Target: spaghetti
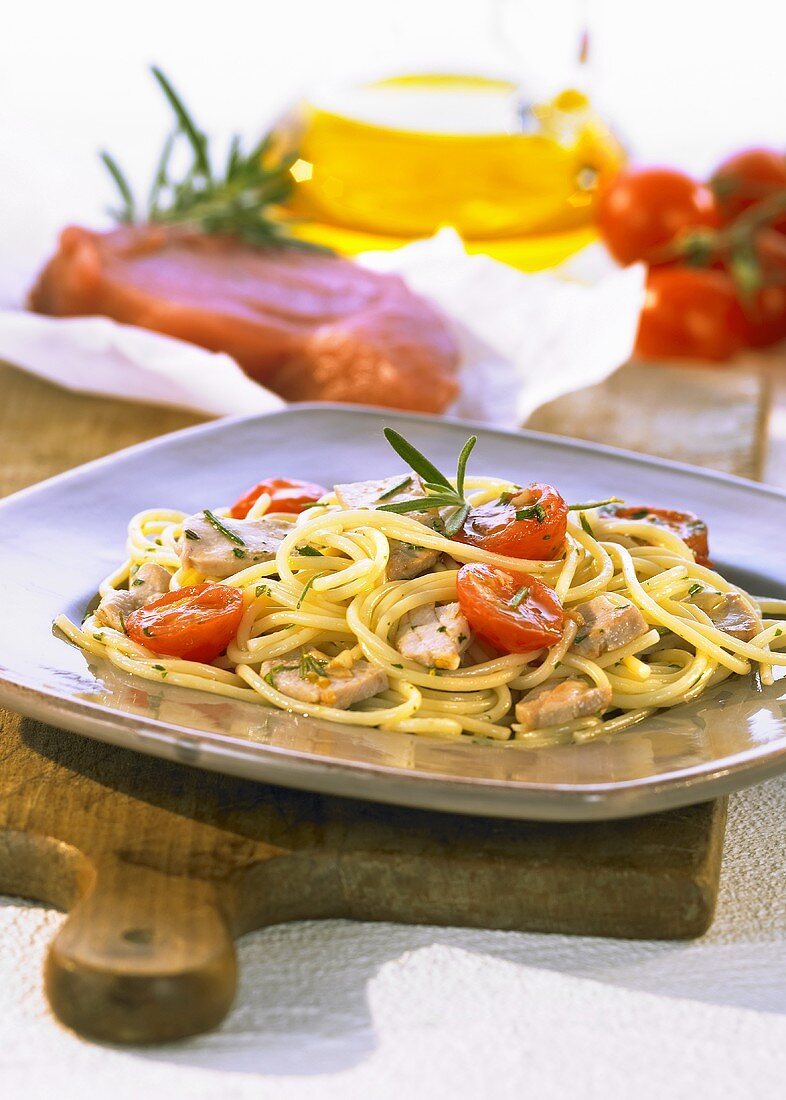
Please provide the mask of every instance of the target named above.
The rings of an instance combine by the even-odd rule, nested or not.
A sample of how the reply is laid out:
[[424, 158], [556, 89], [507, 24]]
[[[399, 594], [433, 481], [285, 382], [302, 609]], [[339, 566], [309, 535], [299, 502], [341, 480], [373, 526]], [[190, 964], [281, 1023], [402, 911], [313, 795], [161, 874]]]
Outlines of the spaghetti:
[[[435, 737], [537, 745], [585, 741], [617, 732], [659, 709], [690, 701], [728, 677], [757, 671], [763, 683], [772, 683], [774, 667], [785, 665], [786, 602], [754, 600], [717, 573], [674, 528], [649, 509], [631, 510], [600, 502], [565, 510], [564, 530], [551, 558], [512, 555], [485, 548], [472, 520], [514, 508], [511, 524], [543, 525], [531, 490], [492, 477], [465, 478], [463, 468], [448, 487], [401, 477], [371, 484], [392, 486], [377, 495], [377, 506], [349, 507], [334, 490], [297, 513], [276, 511], [275, 493], [261, 492], [242, 521], [232, 520], [229, 508], [210, 511], [217, 540], [225, 533], [236, 562], [227, 577], [201, 573], [187, 552], [200, 538], [191, 518], [181, 511], [154, 509], [135, 515], [128, 526], [128, 559], [100, 585], [101, 603], [79, 627], [61, 615], [56, 624], [77, 646], [133, 675], [345, 723]], [[159, 614], [165, 599], [153, 600], [113, 626], [98, 612], [119, 594], [133, 594], [136, 574], [149, 575], [151, 565], [160, 566], [171, 594], [226, 586], [239, 611], [230, 642], [214, 660], [192, 660], [160, 648], [153, 631], [134, 635], [132, 619]], [[501, 599], [508, 622], [529, 614], [542, 588], [559, 614], [555, 641], [508, 653], [488, 641], [494, 630], [477, 630], [478, 616], [494, 610], [491, 602], [466, 603], [463, 576], [482, 567], [487, 578], [514, 577], [517, 593]], [[280, 538], [271, 556], [248, 563], [243, 532], [274, 519]], [[430, 555], [431, 565], [419, 575], [390, 579], [391, 557], [402, 545]], [[380, 690], [343, 705], [329, 701], [363, 679]], [[432, 663], [418, 648], [420, 637], [429, 637], [452, 657]], [[462, 528], [449, 536], [446, 525], [459, 507], [467, 507]], [[605, 625], [629, 622], [629, 637], [604, 635]], [[389, 511], [378, 501], [382, 497], [394, 498]]]

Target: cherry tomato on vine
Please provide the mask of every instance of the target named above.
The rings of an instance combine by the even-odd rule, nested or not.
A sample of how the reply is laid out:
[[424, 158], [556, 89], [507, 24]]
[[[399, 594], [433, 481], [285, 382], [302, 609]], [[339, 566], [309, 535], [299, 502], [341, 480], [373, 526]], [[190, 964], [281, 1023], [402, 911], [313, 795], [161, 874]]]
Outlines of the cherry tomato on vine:
[[320, 485], [295, 479], [279, 478], [270, 478], [259, 482], [231, 506], [230, 515], [237, 519], [244, 519], [259, 497], [266, 493], [270, 494], [271, 500], [269, 511], [296, 514], [301, 512], [305, 506], [318, 500], [327, 493], [327, 489]]
[[515, 573], [485, 564], [471, 563], [460, 567], [456, 580], [458, 602], [472, 629], [502, 652], [523, 653], [556, 644], [562, 636], [564, 617], [561, 601], [554, 590], [536, 578], [523, 573]]
[[768, 346], [786, 338], [786, 235], [769, 228], [761, 228], [752, 237], [755, 260], [763, 284], [750, 300], [742, 300], [745, 317], [745, 342], [754, 347]]
[[713, 270], [675, 267], [650, 270], [637, 338], [636, 352], [644, 358], [692, 358], [720, 361], [730, 358], [744, 344], [746, 333], [746, 319], [731, 278], [723, 272]]
[[[772, 196], [776, 192], [786, 190], [786, 154], [774, 150], [760, 147], [742, 150], [723, 161], [713, 173], [710, 181], [724, 225], [728, 224], [753, 205]], [[786, 212], [773, 223], [780, 232], [786, 232]]]
[[714, 195], [710, 188], [678, 170], [657, 167], [628, 170], [620, 174], [599, 197], [597, 219], [600, 236], [615, 259], [624, 265], [635, 261], [660, 262], [664, 248], [686, 232], [701, 227], [716, 228], [720, 222]]
[[203, 583], [171, 591], [129, 614], [125, 623], [127, 634], [133, 641], [159, 655], [209, 663], [221, 654], [236, 635], [243, 615], [243, 597], [239, 589], [227, 585]]
[[766, 347], [786, 339], [786, 286], [764, 286], [756, 295], [752, 303], [746, 307], [746, 334], [745, 343], [753, 347]]

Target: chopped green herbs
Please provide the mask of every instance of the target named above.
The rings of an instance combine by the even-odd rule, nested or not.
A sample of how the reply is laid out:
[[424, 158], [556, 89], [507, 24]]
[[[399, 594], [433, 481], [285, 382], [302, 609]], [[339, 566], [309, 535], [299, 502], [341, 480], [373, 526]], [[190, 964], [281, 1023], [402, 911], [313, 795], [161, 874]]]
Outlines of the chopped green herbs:
[[584, 512], [579, 512], [579, 518], [580, 524], [582, 528], [590, 537], [595, 537], [591, 526]]
[[163, 665], [159, 664], [155, 664], [152, 666], [154, 670], [162, 672], [166, 670], [165, 669]]
[[531, 519], [535, 519], [539, 523], [543, 523], [546, 518], [546, 512], [544, 508], [539, 502], [516, 510], [515, 515], [516, 521], [519, 522]]
[[246, 545], [243, 539], [225, 526], [223, 522], [208, 509], [204, 509], [203, 514], [206, 520], [221, 534], [230, 541], [240, 546]]
[[299, 676], [305, 680], [310, 674], [320, 678], [325, 677], [328, 661], [317, 658], [312, 654], [304, 652], [300, 658], [298, 669]]
[[467, 635], [460, 633], [458, 636], [457, 640], [459, 644], [461, 644], [467, 640]]
[[200, 540], [200, 537], [197, 533], [190, 529], [184, 529], [184, 535], [186, 539], [194, 541], [195, 540]]
[[397, 663], [392, 663], [391, 667], [401, 670], [404, 667], [403, 664]]
[[299, 610], [315, 580], [320, 577], [325, 575], [324, 571], [313, 574], [309, 579], [308, 579], [296, 604], [296, 608]]
[[526, 585], [522, 585], [515, 594], [511, 600], [510, 605], [511, 608], [518, 608], [521, 603], [529, 597], [530, 591], [530, 587]]
[[233, 555], [237, 558], [245, 558], [245, 551], [240, 547], [234, 547], [232, 550]]
[[264, 584], [260, 584], [255, 587], [255, 596], [258, 598], [264, 596], [270, 596], [271, 590], [269, 586]]
[[498, 503], [501, 505], [507, 505], [513, 498], [516, 495], [515, 492], [510, 491], [506, 491], [501, 493], [498, 499]]
[[390, 498], [400, 491], [410, 486], [413, 480], [411, 476], [407, 476], [378, 497], [377, 500], [382, 501]]
[[139, 586], [143, 584], [145, 582], [141, 579], [137, 578], [131, 582], [133, 587], [134, 586]]
[[148, 637], [152, 637], [153, 635], [151, 628], [147, 627], [143, 627], [142, 632], [144, 636]]
[[697, 582], [691, 585], [688, 590], [688, 595], [692, 596], [696, 594], [702, 590], [703, 586], [702, 584]]
[[325, 555], [322, 552], [315, 548], [309, 545], [305, 545], [296, 547], [296, 552], [302, 556], [313, 557], [321, 557]]
[[628, 518], [635, 520], [642, 520], [646, 518], [651, 513], [646, 509], [642, 509], [635, 512], [632, 512]]
[[273, 674], [272, 670], [265, 674], [263, 678], [266, 683], [273, 688], [276, 689], [276, 685], [274, 681]]

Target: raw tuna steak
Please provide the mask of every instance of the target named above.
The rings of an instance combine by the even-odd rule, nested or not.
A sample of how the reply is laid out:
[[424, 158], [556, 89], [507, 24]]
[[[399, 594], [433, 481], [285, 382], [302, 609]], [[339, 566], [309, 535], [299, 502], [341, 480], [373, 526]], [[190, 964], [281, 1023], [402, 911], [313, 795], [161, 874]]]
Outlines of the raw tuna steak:
[[395, 408], [435, 413], [443, 411], [457, 394], [458, 348], [443, 318], [423, 299], [413, 294], [399, 277], [374, 273], [342, 258], [291, 249], [256, 248], [234, 239], [154, 226], [121, 228], [103, 233], [70, 226], [61, 235], [58, 250], [42, 271], [29, 297], [32, 310], [58, 316], [103, 315], [231, 354], [249, 375], [289, 400], [319, 400], [375, 404]]

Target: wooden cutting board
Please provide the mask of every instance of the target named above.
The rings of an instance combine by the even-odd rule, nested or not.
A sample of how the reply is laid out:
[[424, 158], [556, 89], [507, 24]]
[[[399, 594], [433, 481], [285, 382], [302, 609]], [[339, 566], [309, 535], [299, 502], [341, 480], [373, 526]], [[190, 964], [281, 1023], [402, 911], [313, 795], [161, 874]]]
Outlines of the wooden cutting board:
[[[44, 980], [51, 1007], [62, 1021], [88, 1037], [119, 1042], [162, 1042], [216, 1026], [231, 1006], [236, 981], [235, 936], [282, 920], [343, 918], [635, 937], [679, 938], [699, 935], [710, 925], [716, 901], [725, 819], [725, 800], [628, 821], [578, 826], [499, 821], [406, 810], [300, 793], [215, 775], [110, 747], [0, 711], [0, 891], [43, 900], [71, 913], [50, 948]], [[70, 394], [0, 365], [0, 492], [9, 492], [85, 460], [199, 420], [188, 414]], [[691, 461], [717, 462], [718, 406], [733, 438], [734, 472], [757, 474], [762, 457], [766, 399], [755, 372], [732, 377], [716, 372], [684, 389], [682, 405], [673, 378], [631, 368], [624, 377], [544, 410], [548, 431], [575, 431], [576, 401], [586, 401], [579, 425], [604, 443], [628, 442], [619, 438], [643, 386], [655, 424], [665, 405], [673, 438], [691, 442]], [[663, 452], [663, 439], [643, 432], [640, 448]]]

